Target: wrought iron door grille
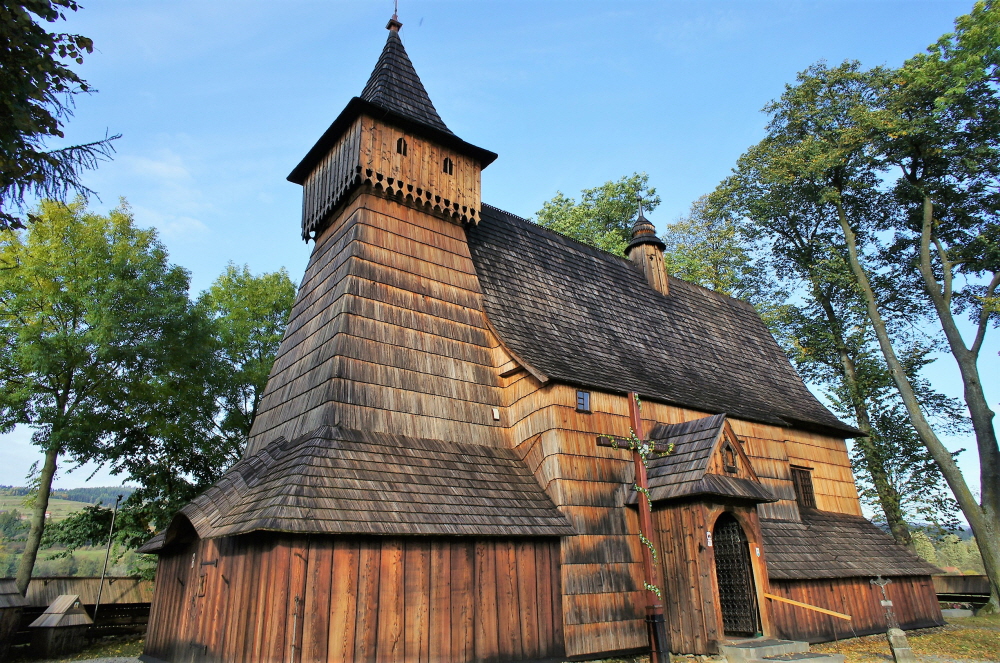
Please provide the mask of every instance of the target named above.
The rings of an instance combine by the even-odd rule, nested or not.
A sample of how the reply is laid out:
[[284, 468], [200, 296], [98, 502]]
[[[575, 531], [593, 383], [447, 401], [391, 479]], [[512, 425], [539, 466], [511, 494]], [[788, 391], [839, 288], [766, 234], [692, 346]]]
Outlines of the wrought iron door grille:
[[759, 632], [758, 623], [758, 613], [747, 539], [737, 521], [731, 517], [722, 516], [714, 528], [714, 550], [719, 598], [723, 620], [723, 628], [726, 635], [752, 636]]

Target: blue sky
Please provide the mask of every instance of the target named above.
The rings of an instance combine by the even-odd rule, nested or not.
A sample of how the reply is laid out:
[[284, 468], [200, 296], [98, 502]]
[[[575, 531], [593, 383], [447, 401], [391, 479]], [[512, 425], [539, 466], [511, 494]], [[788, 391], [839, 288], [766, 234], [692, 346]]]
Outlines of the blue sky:
[[[898, 65], [951, 29], [955, 16], [969, 12], [972, 2], [906, 0], [630, 2], [549, 1], [515, 2], [400, 0], [403, 42], [442, 118], [458, 136], [501, 155], [483, 174], [483, 201], [528, 217], [559, 189], [568, 195], [635, 171], [646, 171], [664, 201], [651, 217], [661, 227], [684, 213], [693, 200], [714, 188], [746, 148], [762, 137], [765, 118], [759, 110], [812, 62], [857, 59], [866, 65]], [[91, 205], [104, 211], [126, 196], [140, 225], [156, 227], [175, 262], [191, 270], [193, 291], [203, 290], [232, 261], [260, 272], [286, 267], [296, 281], [303, 272], [310, 248], [299, 239], [300, 188], [284, 178], [352, 96], [359, 95], [384, 44], [392, 0], [378, 2], [82, 0], [85, 7], [60, 28], [94, 38], [96, 50], [78, 70], [99, 92], [78, 99], [76, 115], [67, 126], [66, 141], [79, 142], [121, 132], [116, 158], [84, 179], [102, 198]], [[0, 484], [22, 484], [29, 465], [39, 457], [23, 429], [2, 437]], [[930, 374], [939, 387], [958, 397], [961, 391], [953, 361], [945, 356]], [[984, 351], [984, 375], [997, 370], [997, 342]], [[83, 485], [88, 471], [61, 474], [56, 485]], [[951, 441], [970, 448], [964, 467], [974, 469], [972, 439]], [[115, 482], [100, 470], [91, 483]], [[989, 382], [991, 403], [1000, 396]]]

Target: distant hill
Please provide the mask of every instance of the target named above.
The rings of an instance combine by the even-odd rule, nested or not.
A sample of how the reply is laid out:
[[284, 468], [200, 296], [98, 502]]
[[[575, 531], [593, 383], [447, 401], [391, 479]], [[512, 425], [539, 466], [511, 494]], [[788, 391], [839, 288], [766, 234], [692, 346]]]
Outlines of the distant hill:
[[[123, 495], [123, 499], [128, 498], [136, 488], [125, 486], [105, 486], [103, 487], [88, 487], [64, 489], [60, 488], [52, 488], [51, 498], [89, 504], [95, 504], [99, 502], [106, 506], [113, 506], [118, 495]], [[20, 487], [0, 485], [0, 497], [25, 497], [30, 490], [26, 487]]]

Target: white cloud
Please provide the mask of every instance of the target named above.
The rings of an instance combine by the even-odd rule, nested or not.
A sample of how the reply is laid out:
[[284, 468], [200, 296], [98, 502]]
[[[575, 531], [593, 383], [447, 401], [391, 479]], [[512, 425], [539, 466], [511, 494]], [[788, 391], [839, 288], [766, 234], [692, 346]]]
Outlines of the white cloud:
[[121, 158], [125, 165], [131, 168], [134, 174], [143, 177], [158, 180], [161, 184], [174, 185], [181, 183], [187, 184], [194, 179], [181, 157], [169, 150], [162, 150], [158, 159], [145, 156], [138, 156], [126, 155]]
[[210, 232], [209, 227], [196, 217], [181, 213], [177, 214], [161, 211], [144, 206], [134, 206], [133, 211], [140, 226], [152, 226], [158, 230], [162, 238], [169, 240], [192, 239]]

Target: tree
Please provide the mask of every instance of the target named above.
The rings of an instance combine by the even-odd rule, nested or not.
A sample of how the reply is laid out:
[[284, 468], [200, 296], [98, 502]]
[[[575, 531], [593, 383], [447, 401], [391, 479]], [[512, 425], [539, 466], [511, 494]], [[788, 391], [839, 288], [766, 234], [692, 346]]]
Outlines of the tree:
[[[104, 463], [140, 487], [122, 503], [116, 526], [115, 540], [124, 550], [137, 548], [155, 532], [167, 526], [177, 511], [219, 478], [238, 459], [246, 447], [255, 416], [295, 298], [296, 288], [284, 270], [254, 276], [247, 267], [230, 266], [195, 303], [184, 343], [171, 345], [181, 352], [167, 354], [153, 383], [158, 388], [133, 402], [142, 404], [142, 416], [133, 415], [133, 424], [103, 445], [95, 445], [88, 459]], [[60, 544], [70, 550], [87, 545], [99, 532], [107, 532], [113, 510], [97, 504], [84, 509], [48, 529], [46, 545]]]
[[582, 190], [580, 203], [559, 192], [535, 214], [537, 223], [574, 239], [617, 255], [623, 255], [631, 236], [631, 223], [638, 213], [637, 195], [642, 197], [645, 212], [649, 212], [655, 209], [661, 202], [654, 188], [648, 186], [648, 176], [644, 173], [636, 173], [616, 180], [609, 181], [595, 188]]
[[737, 220], [731, 216], [719, 213], [713, 206], [709, 196], [703, 196], [693, 202], [687, 216], [667, 225], [663, 238], [665, 244], [664, 259], [666, 269], [671, 275], [727, 295], [739, 297], [741, 293], [748, 289], [748, 278], [754, 269], [751, 257], [752, 249]]
[[87, 196], [93, 192], [81, 183], [79, 172], [95, 168], [101, 160], [110, 158], [117, 135], [88, 143], [48, 150], [44, 146], [49, 138], [63, 138], [62, 126], [72, 114], [74, 95], [91, 91], [87, 83], [66, 65], [67, 59], [81, 65], [84, 54], [93, 51], [93, 40], [79, 35], [47, 32], [35, 19], [51, 23], [65, 18], [63, 10], [76, 11], [79, 7], [75, 0], [21, 0], [17, 2], [5, 2], [0, 9], [0, 153], [0, 229], [21, 227], [21, 220], [11, 213], [11, 209], [23, 210], [25, 194], [64, 199], [70, 192]]
[[[852, 460], [863, 498], [877, 506], [896, 541], [907, 546], [911, 541], [907, 518], [919, 511], [943, 522], [950, 522], [947, 510], [930, 512], [924, 507], [932, 503], [947, 507], [939, 493], [920, 493], [909, 490], [914, 483], [902, 480], [907, 469], [922, 468], [928, 481], [940, 474], [927, 468], [925, 455], [905, 443], [910, 439], [888, 414], [897, 404], [873, 340], [863, 301], [844, 258], [847, 249], [838, 234], [836, 216], [823, 197], [824, 187], [802, 178], [790, 183], [775, 166], [775, 142], [766, 140], [742, 156], [733, 175], [721, 184], [709, 198], [717, 213], [744, 220], [761, 246], [754, 262], [771, 272], [783, 286], [772, 289], [770, 324], [773, 331], [805, 380], [825, 387], [837, 413], [850, 420], [866, 435], [855, 440]], [[881, 304], [895, 313], [891, 322], [896, 340], [905, 339], [912, 358], [907, 368], [915, 377], [929, 348], [910, 332], [910, 323], [921, 318], [918, 303], [883, 280], [876, 282]], [[892, 208], [891, 199], [863, 182], [846, 201], [853, 214], [872, 220], [881, 218]], [[922, 395], [948, 417], [938, 395], [926, 388]]]
[[214, 321], [214, 328], [224, 369], [221, 392], [219, 396], [219, 433], [239, 455], [246, 447], [252, 426], [296, 296], [296, 288], [285, 269], [255, 277], [245, 264], [241, 269], [230, 263], [224, 272], [198, 300]]
[[[966, 262], [969, 275], [990, 274], [995, 209], [990, 191], [995, 189], [996, 134], [994, 120], [997, 104], [988, 85], [970, 86], [960, 103], [942, 103], [954, 86], [942, 79], [933, 90], [922, 86], [932, 78], [919, 60], [896, 72], [878, 68], [864, 72], [857, 63], [846, 63], [833, 69], [817, 64], [799, 76], [798, 82], [765, 109], [771, 116], [767, 138], [755, 148], [765, 156], [759, 174], [769, 185], [783, 184], [806, 191], [835, 218], [844, 255], [889, 372], [905, 406], [910, 422], [937, 464], [977, 537], [993, 591], [987, 612], [997, 611], [1000, 594], [1000, 510], [997, 506], [1000, 458], [992, 428], [992, 414], [982, 397], [976, 362], [982, 337], [995, 313], [990, 304], [999, 278], [994, 273], [977, 300], [985, 304], [976, 310], [979, 332], [971, 348], [964, 345], [950, 310], [962, 300], [952, 297], [957, 256], [971, 250], [978, 258]], [[896, 277], [895, 292], [904, 292], [919, 277], [962, 373], [965, 395], [980, 452], [982, 501], [978, 503], [951, 454], [941, 442], [898, 353], [876, 289], [879, 275]], [[900, 166], [904, 173], [894, 193], [906, 213], [880, 224], [875, 216], [857, 213], [854, 203], [874, 195], [889, 164]], [[898, 244], [889, 251], [879, 251], [878, 231], [896, 230]], [[916, 258], [899, 270], [900, 247], [910, 245]], [[935, 216], [934, 200], [943, 202]]]
[[69, 205], [43, 200], [35, 222], [26, 230], [4, 233], [0, 240], [0, 429], [7, 430], [20, 423], [34, 427], [33, 440], [44, 452], [28, 537], [17, 575], [18, 589], [26, 591], [45, 525], [44, 517], [58, 460], [64, 453], [81, 462], [96, 456], [99, 449], [113, 441], [125, 441], [152, 420], [154, 394], [169, 380], [171, 359], [179, 356], [193, 326], [188, 292], [188, 274], [170, 263], [154, 231], [137, 229], [125, 203], [106, 216], [88, 212], [82, 200]]
[[[874, 109], [861, 115], [870, 131], [867, 147], [882, 166], [899, 173], [894, 192], [906, 211], [892, 226], [896, 240], [891, 250], [892, 261], [922, 287], [939, 322], [950, 351], [958, 366], [979, 452], [981, 497], [978, 507], [967, 497], [970, 508], [984, 513], [976, 539], [989, 535], [996, 545], [984, 555], [995, 588], [990, 610], [1000, 611], [1000, 453], [992, 412], [983, 390], [978, 361], [988, 329], [1000, 322], [997, 289], [1000, 285], [1000, 91], [997, 86], [1000, 45], [1000, 10], [990, 2], [979, 2], [971, 15], [959, 19], [957, 33], [947, 35], [925, 53], [910, 59], [881, 91]], [[968, 313], [975, 328], [971, 340], [964, 338], [957, 318]]]

